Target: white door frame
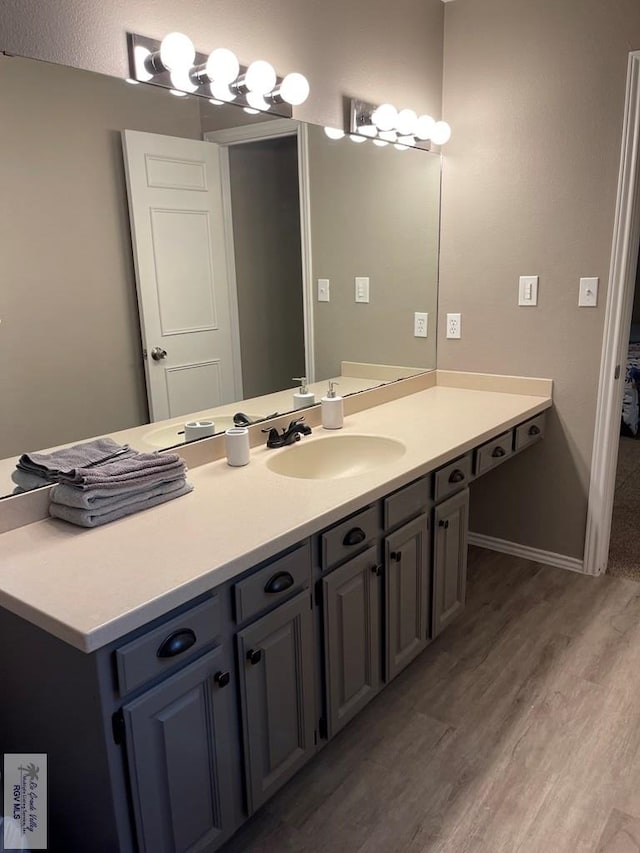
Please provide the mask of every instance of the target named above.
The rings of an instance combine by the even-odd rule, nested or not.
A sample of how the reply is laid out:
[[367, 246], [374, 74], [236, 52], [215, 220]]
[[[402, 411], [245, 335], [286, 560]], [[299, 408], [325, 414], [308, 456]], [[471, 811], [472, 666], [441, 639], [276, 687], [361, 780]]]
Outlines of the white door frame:
[[626, 334], [630, 326], [640, 234], [640, 51], [632, 51], [629, 56], [621, 155], [612, 249], [608, 286], [591, 468], [584, 556], [584, 573], [595, 575], [603, 573], [607, 566], [613, 508], [622, 398], [628, 341]]
[[[249, 125], [236, 127], [218, 131], [209, 131], [204, 134], [204, 140], [213, 142], [220, 146], [222, 179], [223, 205], [225, 213], [225, 221], [232, 222], [228, 152], [228, 146], [288, 136], [297, 136], [300, 213], [304, 340], [305, 358], [305, 375], [309, 383], [315, 382], [315, 356], [312, 277], [312, 257], [308, 134], [306, 125], [291, 119], [276, 119]], [[232, 226], [227, 229], [226, 237], [227, 249], [229, 253], [229, 273], [233, 280], [233, 286], [236, 291], [236, 281]], [[235, 311], [236, 321], [238, 316], [236, 299]]]

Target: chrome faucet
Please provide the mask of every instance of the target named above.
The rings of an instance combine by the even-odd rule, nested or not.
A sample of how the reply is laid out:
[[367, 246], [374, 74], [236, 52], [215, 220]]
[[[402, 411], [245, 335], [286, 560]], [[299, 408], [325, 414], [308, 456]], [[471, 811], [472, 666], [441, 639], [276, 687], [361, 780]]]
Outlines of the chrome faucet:
[[302, 435], [309, 435], [312, 431], [311, 427], [303, 422], [304, 418], [302, 417], [290, 422], [288, 427], [280, 433], [276, 427], [266, 430], [261, 431], [268, 434], [266, 445], [269, 448], [279, 448], [287, 446], [299, 441]]

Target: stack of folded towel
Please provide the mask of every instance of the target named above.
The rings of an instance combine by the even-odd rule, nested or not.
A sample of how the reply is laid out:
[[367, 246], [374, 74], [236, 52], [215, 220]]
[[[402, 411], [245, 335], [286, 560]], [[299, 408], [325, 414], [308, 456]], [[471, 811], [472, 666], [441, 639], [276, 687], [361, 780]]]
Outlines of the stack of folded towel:
[[186, 467], [177, 453], [144, 453], [133, 450], [125, 445], [118, 445], [110, 439], [103, 438], [48, 454], [31, 454], [20, 457], [18, 469], [55, 485], [51, 492], [50, 515], [84, 527], [94, 527], [162, 503], [190, 492], [193, 488], [186, 480]]

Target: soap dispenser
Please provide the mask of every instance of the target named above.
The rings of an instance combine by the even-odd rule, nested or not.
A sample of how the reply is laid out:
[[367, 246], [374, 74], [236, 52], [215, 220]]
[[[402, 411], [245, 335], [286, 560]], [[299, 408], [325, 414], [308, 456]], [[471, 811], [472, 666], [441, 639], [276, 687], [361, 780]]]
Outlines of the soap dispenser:
[[328, 390], [326, 396], [321, 399], [321, 419], [323, 428], [328, 429], [338, 429], [343, 427], [343, 398], [335, 393], [334, 386], [339, 383], [330, 380]]
[[293, 395], [293, 406], [295, 410], [310, 406], [315, 404], [315, 397], [314, 393], [308, 390], [306, 377], [295, 377], [292, 379], [301, 383], [300, 387]]

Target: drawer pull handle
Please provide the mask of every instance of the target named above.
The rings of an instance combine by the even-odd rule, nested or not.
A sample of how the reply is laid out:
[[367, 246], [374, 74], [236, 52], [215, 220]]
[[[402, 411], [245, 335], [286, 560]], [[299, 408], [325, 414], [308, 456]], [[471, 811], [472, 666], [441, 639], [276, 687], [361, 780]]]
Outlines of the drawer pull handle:
[[247, 653], [247, 659], [252, 665], [256, 665], [261, 661], [262, 657], [262, 651], [259, 649], [255, 650], [251, 648]]
[[187, 650], [196, 643], [196, 636], [193, 630], [189, 629], [182, 629], [175, 632], [165, 639], [157, 651], [157, 657], [162, 658], [170, 658], [182, 653]]
[[230, 674], [227, 670], [226, 672], [219, 671], [214, 675], [214, 680], [220, 688], [224, 688], [229, 684], [230, 680]]
[[448, 479], [448, 483], [457, 483], [462, 482], [465, 478], [464, 472], [459, 469], [455, 469], [450, 475]]
[[539, 427], [538, 426], [534, 424], [535, 425], [531, 425], [528, 431], [529, 436], [534, 436], [539, 435], [541, 431]]
[[383, 570], [381, 565], [373, 565], [371, 568], [372, 573], [377, 576], [379, 576], [382, 574], [382, 570]]
[[496, 446], [493, 450], [491, 455], [495, 458], [499, 458], [505, 456], [505, 450], [500, 446]]
[[294, 585], [294, 578], [290, 573], [285, 571], [286, 572], [280, 572], [271, 577], [266, 584], [264, 588], [264, 591], [271, 594], [276, 593], [280, 593]]
[[356, 527], [347, 532], [343, 540], [343, 545], [347, 546], [351, 546], [362, 543], [366, 538], [365, 532], [362, 528]]
[[391, 551], [389, 555], [390, 559], [394, 561], [399, 562], [401, 561], [402, 554], [400, 551], [396, 552], [397, 551]]
[[439, 525], [441, 528], [448, 529], [449, 525], [449, 521], [447, 520], [441, 520], [443, 519], [439, 520]]

